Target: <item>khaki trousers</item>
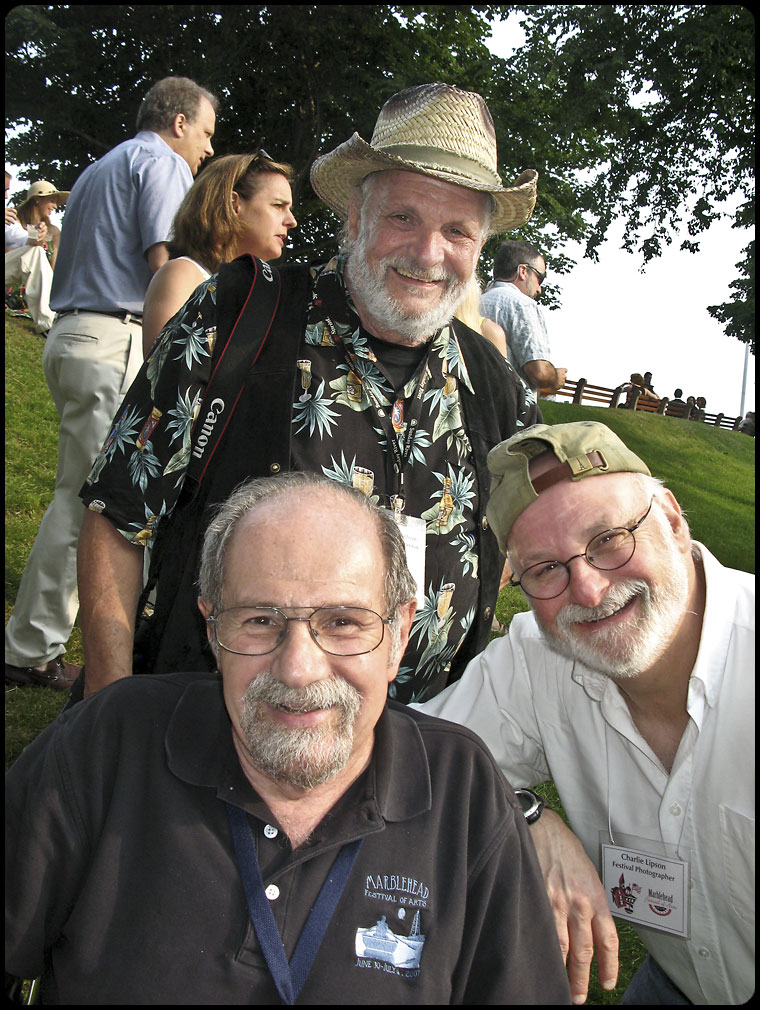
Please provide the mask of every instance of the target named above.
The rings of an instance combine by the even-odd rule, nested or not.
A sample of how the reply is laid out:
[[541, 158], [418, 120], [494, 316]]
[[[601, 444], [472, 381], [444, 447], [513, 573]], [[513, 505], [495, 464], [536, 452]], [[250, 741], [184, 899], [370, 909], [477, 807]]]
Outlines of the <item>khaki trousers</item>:
[[57, 317], [47, 338], [42, 361], [46, 379], [60, 418], [56, 482], [53, 499], [44, 516], [24, 570], [14, 608], [6, 629], [6, 662], [16, 666], [40, 666], [64, 653], [78, 610], [76, 552], [84, 508], [78, 494], [109, 431], [120, 404], [142, 362], [142, 329], [140, 320], [125, 320], [96, 313], [80, 312]]

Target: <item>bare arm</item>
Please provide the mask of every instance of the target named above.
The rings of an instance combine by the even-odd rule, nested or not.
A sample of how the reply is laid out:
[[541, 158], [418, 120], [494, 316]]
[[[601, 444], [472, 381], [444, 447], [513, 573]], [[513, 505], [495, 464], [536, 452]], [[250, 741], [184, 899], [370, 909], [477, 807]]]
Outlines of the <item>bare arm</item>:
[[508, 584], [512, 577], [513, 573], [509, 559], [505, 558], [504, 566], [502, 572], [499, 585], [499, 592], [501, 592]]
[[56, 264], [60, 239], [60, 230], [55, 226], [51, 226], [48, 242], [52, 249], [52, 255], [50, 261], [51, 268], [54, 269]]
[[203, 278], [196, 266], [187, 260], [170, 260], [155, 273], [146, 292], [143, 315], [143, 352], [145, 359], [164, 326], [186, 302]]
[[591, 961], [596, 948], [599, 982], [605, 990], [612, 990], [617, 983], [618, 965], [618, 939], [615, 924], [609, 910], [605, 893], [596, 871], [579, 841], [556, 813], [546, 809], [539, 820], [530, 826], [555, 920], [560, 946], [567, 965], [574, 1003], [584, 1003], [587, 996]]
[[142, 584], [143, 564], [143, 549], [128, 542], [106, 517], [87, 510], [82, 526], [77, 560], [80, 613], [85, 660], [85, 697], [114, 681], [131, 675], [135, 618]]
[[556, 368], [547, 360], [538, 360], [525, 362], [522, 367], [534, 387], [556, 390], [561, 389], [565, 382], [568, 369], [562, 368]]
[[154, 274], [167, 262], [169, 257], [167, 244], [163, 242], [159, 242], [149, 247], [145, 254], [146, 261], [150, 270]]
[[503, 329], [499, 324], [488, 318], [484, 318], [481, 324], [481, 333], [497, 348], [504, 358], [508, 358], [508, 353], [505, 334]]

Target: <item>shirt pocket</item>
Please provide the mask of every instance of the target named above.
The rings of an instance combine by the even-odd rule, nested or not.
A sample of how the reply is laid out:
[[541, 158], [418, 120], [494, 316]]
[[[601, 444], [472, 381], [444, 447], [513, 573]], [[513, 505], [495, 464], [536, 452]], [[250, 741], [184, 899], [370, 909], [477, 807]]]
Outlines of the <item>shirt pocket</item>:
[[723, 860], [731, 903], [737, 914], [750, 925], [754, 926], [755, 920], [754, 875], [753, 869], [755, 845], [755, 820], [722, 805], [719, 808], [721, 831], [721, 841], [723, 852]]

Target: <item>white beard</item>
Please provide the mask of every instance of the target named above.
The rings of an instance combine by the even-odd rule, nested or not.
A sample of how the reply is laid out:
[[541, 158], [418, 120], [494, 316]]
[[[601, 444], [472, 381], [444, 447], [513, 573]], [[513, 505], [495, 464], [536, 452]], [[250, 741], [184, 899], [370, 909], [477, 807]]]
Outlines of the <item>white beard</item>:
[[[674, 637], [684, 613], [689, 592], [687, 568], [671, 537], [667, 534], [664, 539], [667, 557], [662, 558], [665, 576], [655, 584], [639, 579], [625, 580], [611, 589], [600, 606], [593, 608], [569, 605], [561, 609], [555, 620], [556, 631], [550, 632], [539, 622], [549, 645], [553, 650], [611, 678], [624, 679], [635, 677], [653, 666], [664, 653]], [[638, 611], [636, 616], [615, 627], [600, 627], [594, 634], [581, 633], [574, 628], [576, 623], [599, 620], [616, 612], [635, 596], [639, 598], [634, 605]]]
[[[268, 672], [261, 674], [251, 682], [244, 696], [240, 723], [254, 766], [273, 780], [309, 790], [332, 778], [346, 766], [352, 754], [355, 722], [362, 700], [358, 691], [340, 677], [313, 683], [301, 689], [288, 688]], [[322, 708], [335, 708], [340, 716], [316, 727], [292, 729], [282, 726], [263, 714], [263, 702], [275, 707], [284, 706], [301, 712]]]
[[[376, 267], [371, 267], [366, 256], [367, 242], [366, 229], [364, 223], [356, 240], [350, 248], [345, 270], [345, 274], [353, 297], [380, 330], [393, 332], [402, 338], [400, 342], [412, 346], [428, 342], [435, 333], [450, 322], [468, 287], [469, 281], [460, 281], [445, 272], [444, 268], [426, 269], [405, 257], [390, 255], [380, 260]], [[387, 268], [394, 268], [421, 281], [447, 281], [446, 286], [436, 306], [414, 315], [386, 291], [385, 276]]]

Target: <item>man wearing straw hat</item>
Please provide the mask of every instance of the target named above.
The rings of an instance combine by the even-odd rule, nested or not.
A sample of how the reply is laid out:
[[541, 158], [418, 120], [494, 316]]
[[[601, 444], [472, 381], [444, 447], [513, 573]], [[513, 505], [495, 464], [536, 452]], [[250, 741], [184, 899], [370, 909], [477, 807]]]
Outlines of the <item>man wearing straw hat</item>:
[[[753, 995], [754, 981], [754, 576], [724, 568], [704, 546], [693, 541], [678, 501], [606, 425], [587, 421], [551, 426], [537, 425], [491, 450], [488, 462], [494, 479], [487, 515], [532, 610], [516, 616], [508, 632], [471, 663], [461, 680], [424, 707], [425, 711], [466, 725], [485, 740], [502, 769], [516, 786], [531, 786], [552, 778], [573, 830], [601, 875], [590, 892], [597, 908], [571, 939], [588, 965], [593, 940], [597, 945], [601, 980], [612, 976], [606, 906], [637, 929], [649, 953], [622, 1000], [632, 1004], [743, 1004]], [[553, 843], [567, 846], [557, 871], [571, 877], [583, 863], [567, 857], [574, 841], [554, 813], [542, 814], [537, 805], [534, 835], [545, 876], [552, 874], [542, 846], [553, 831]], [[573, 994], [583, 995], [582, 979], [571, 970]]]
[[[519, 227], [528, 220], [536, 200], [536, 171], [526, 171], [508, 188], [498, 176], [494, 125], [482, 97], [444, 84], [428, 84], [394, 95], [381, 110], [370, 144], [356, 135], [313, 164], [312, 187], [345, 224], [344, 250], [324, 267], [289, 266], [276, 275], [247, 257], [222, 267], [169, 324], [128, 394], [82, 493], [88, 512], [80, 542], [79, 567], [87, 694], [133, 672], [133, 642], [145, 543], [154, 541], [152, 576], [158, 572], [154, 613], [140, 639], [141, 672], [208, 669], [213, 663], [195, 607], [197, 554], [208, 510], [245, 479], [296, 470], [315, 471], [363, 490], [371, 500], [392, 512], [404, 533], [417, 589], [418, 612], [392, 693], [400, 701], [433, 696], [455, 677], [487, 641], [500, 575], [498, 555], [484, 512], [488, 478], [485, 462], [490, 447], [537, 418], [514, 372], [484, 339], [452, 319], [489, 234]], [[227, 361], [241, 347], [246, 351], [236, 384], [222, 379]], [[262, 307], [272, 285], [281, 285], [271, 327]], [[330, 516], [315, 511], [314, 524], [329, 524]]]

